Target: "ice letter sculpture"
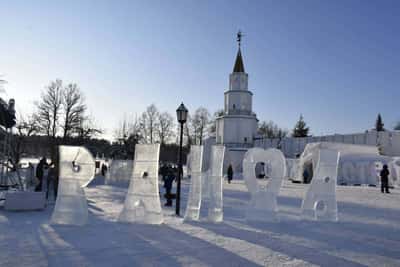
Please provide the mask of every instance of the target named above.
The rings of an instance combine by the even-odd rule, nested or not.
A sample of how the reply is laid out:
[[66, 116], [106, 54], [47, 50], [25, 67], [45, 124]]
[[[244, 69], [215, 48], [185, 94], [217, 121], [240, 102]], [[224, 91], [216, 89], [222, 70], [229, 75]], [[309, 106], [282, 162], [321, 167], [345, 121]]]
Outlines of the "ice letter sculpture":
[[[246, 185], [251, 195], [251, 200], [246, 211], [246, 219], [249, 221], [278, 221], [279, 219], [277, 215], [278, 210], [277, 201], [277, 197], [279, 193], [282, 182], [286, 172], [286, 162], [283, 153], [277, 149], [270, 149], [266, 150], [259, 148], [252, 148], [246, 152], [243, 162], [243, 174]], [[257, 163], [262, 162], [267, 170], [265, 173], [269, 180], [266, 186], [262, 184], [257, 179], [255, 171]]]
[[340, 153], [336, 150], [324, 149], [320, 149], [318, 153], [318, 160], [314, 172], [314, 176], [303, 200], [301, 209], [302, 213], [302, 218], [329, 221], [338, 221], [337, 211], [336, 190], [338, 167]]
[[184, 220], [198, 220], [200, 211], [202, 196], [201, 194], [202, 190], [202, 166], [203, 150], [203, 146], [192, 145], [190, 149], [190, 158], [188, 164], [190, 166], [191, 178], [191, 182], [189, 194], [188, 201], [184, 218]]
[[223, 167], [225, 148], [224, 146], [214, 145], [211, 150], [210, 167], [208, 180], [209, 184], [209, 189], [210, 197], [208, 213], [208, 220], [215, 222], [221, 222], [223, 219], [223, 190], [222, 186], [223, 178]]
[[133, 161], [131, 160], [112, 160], [108, 171], [106, 174], [105, 184], [110, 185], [124, 187], [128, 187], [132, 176], [133, 168]]
[[163, 221], [163, 216], [160, 203], [158, 182], [159, 156], [160, 144], [155, 144], [153, 145], [136, 145], [135, 150], [135, 155], [133, 172], [123, 209], [119, 216], [119, 221], [124, 222], [135, 222], [149, 224], [161, 224]]
[[59, 146], [59, 176], [58, 195], [53, 213], [51, 219], [51, 224], [82, 225], [86, 224], [88, 219], [88, 208], [86, 199], [83, 188], [85, 186], [93, 179], [95, 167], [95, 163], [93, 158], [89, 151], [85, 147], [65, 146]]

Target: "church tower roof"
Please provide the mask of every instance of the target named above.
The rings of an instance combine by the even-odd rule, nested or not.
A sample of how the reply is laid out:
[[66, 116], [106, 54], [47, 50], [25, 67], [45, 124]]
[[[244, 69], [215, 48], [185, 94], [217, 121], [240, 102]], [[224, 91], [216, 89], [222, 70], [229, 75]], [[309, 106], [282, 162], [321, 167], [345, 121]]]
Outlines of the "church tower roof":
[[241, 51], [240, 47], [239, 47], [235, 63], [233, 71], [235, 73], [243, 73], [245, 72], [244, 67], [243, 61], [241, 53]]

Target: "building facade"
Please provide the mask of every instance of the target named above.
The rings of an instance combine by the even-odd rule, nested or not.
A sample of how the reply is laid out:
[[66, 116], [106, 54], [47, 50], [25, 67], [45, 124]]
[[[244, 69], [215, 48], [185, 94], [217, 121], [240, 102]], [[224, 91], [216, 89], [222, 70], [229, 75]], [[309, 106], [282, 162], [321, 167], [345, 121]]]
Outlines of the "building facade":
[[254, 142], [257, 132], [258, 124], [258, 120], [255, 113], [252, 110], [252, 100], [253, 94], [248, 88], [248, 75], [245, 71], [240, 46], [239, 47], [233, 70], [229, 78], [229, 89], [224, 94], [224, 111], [222, 115], [216, 119], [216, 124], [215, 143], [226, 146], [225, 165], [232, 164], [232, 165], [236, 171], [241, 171], [241, 166], [243, 157], [248, 148], [254, 147]]

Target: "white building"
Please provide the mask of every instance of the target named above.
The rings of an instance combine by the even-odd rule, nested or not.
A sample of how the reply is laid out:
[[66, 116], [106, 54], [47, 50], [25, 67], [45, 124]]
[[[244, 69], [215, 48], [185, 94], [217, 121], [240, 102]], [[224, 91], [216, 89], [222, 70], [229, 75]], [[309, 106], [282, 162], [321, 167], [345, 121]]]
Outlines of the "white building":
[[248, 90], [248, 75], [245, 71], [239, 42], [239, 48], [233, 70], [229, 78], [229, 89], [224, 94], [224, 114], [216, 119], [216, 132], [215, 139], [212, 143], [220, 144], [226, 147], [226, 151], [225, 170], [228, 164], [232, 164], [235, 170], [240, 171], [243, 157], [248, 148], [254, 147], [254, 139], [257, 133], [258, 121], [256, 115], [252, 110], [252, 101], [253, 93]]
[[209, 154], [211, 150], [211, 146], [215, 144], [223, 145], [226, 147], [224, 167], [225, 173], [229, 163], [233, 166], [235, 173], [242, 172], [242, 161], [245, 153], [249, 148], [256, 147], [260, 147], [265, 149], [272, 148], [280, 148], [287, 158], [294, 158], [301, 154], [307, 144], [318, 142], [331, 142], [378, 147], [381, 153], [386, 156], [400, 156], [400, 132], [393, 132], [387, 131], [378, 133], [373, 131], [358, 134], [322, 136], [312, 136], [301, 138], [296, 138], [288, 137], [281, 139], [271, 139], [257, 136], [258, 122], [256, 115], [252, 110], [252, 100], [253, 94], [248, 88], [248, 75], [245, 71], [240, 46], [240, 32], [238, 35], [239, 46], [233, 70], [229, 78], [229, 88], [224, 94], [224, 113], [216, 119], [216, 130], [215, 135], [203, 140], [204, 148], [203, 171], [207, 170], [209, 166]]

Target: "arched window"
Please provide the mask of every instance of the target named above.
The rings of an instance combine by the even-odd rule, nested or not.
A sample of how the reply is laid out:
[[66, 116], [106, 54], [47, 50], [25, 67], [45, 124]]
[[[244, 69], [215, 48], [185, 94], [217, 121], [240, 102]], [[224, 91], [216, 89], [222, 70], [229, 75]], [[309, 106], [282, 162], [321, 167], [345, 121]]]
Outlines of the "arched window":
[[233, 106], [234, 111], [236, 107], [234, 103]]

